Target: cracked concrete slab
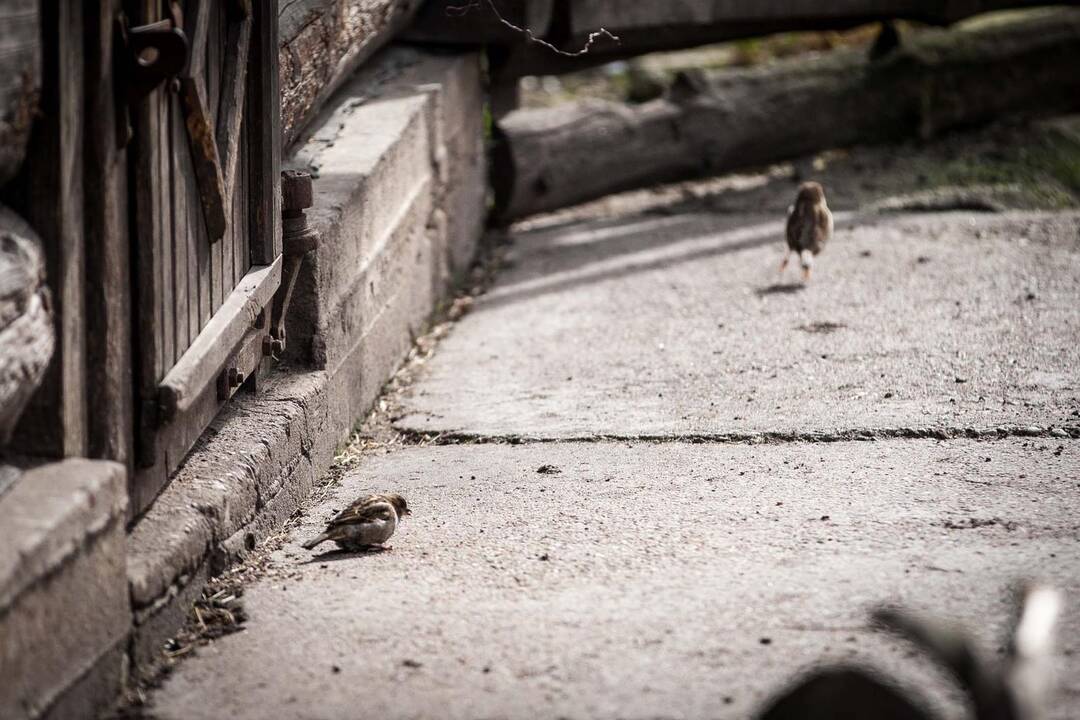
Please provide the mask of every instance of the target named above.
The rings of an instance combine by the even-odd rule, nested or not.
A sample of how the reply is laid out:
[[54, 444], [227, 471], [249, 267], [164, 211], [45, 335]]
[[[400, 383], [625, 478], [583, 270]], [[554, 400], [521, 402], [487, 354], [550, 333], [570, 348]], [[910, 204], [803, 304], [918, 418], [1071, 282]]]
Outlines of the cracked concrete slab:
[[396, 427], [417, 432], [528, 438], [730, 436], [848, 437], [866, 434], [959, 434], [1008, 426], [1044, 433], [1056, 428], [1080, 436], [1080, 213], [947, 213], [918, 215], [837, 213], [837, 236], [818, 261], [813, 281], [806, 288], [776, 274], [782, 251], [782, 215], [698, 213], [628, 215], [543, 226], [515, 234], [510, 266], [443, 344], [407, 400]]
[[[960, 702], [946, 680], [903, 644], [868, 631], [864, 612], [877, 602], [893, 600], [967, 622], [993, 652], [1007, 623], [1010, 583], [1034, 574], [1060, 586], [1069, 598], [1059, 636], [1062, 687], [1051, 717], [1076, 717], [1080, 710], [1080, 527], [1077, 500], [1080, 441], [1016, 437], [1002, 441], [930, 440], [819, 443], [715, 444], [597, 442], [413, 447], [370, 459], [335, 486], [274, 558], [269, 575], [246, 590], [247, 630], [218, 640], [181, 665], [153, 698], [150, 714], [162, 718], [264, 718], [269, 708], [279, 718], [534, 718], [744, 718], [794, 672], [821, 658], [874, 663], [921, 691], [946, 719], [962, 717]], [[361, 493], [392, 490], [405, 494], [414, 510], [386, 554], [314, 556], [298, 546], [332, 514]]]

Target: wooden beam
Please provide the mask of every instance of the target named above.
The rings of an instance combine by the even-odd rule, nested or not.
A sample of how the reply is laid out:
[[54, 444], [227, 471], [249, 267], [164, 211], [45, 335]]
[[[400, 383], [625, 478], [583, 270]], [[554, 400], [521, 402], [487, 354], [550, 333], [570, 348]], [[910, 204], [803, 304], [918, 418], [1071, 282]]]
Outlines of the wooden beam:
[[[444, 45], [518, 44], [526, 40], [524, 33], [509, 27], [497, 17], [485, 0], [427, 0], [422, 6], [413, 23], [401, 34], [401, 38], [408, 41]], [[512, 25], [528, 30], [539, 39], [548, 35], [554, 14], [555, 0], [492, 0], [500, 16]]]
[[[571, 51], [584, 47], [590, 33], [602, 27], [619, 37], [619, 42], [600, 37], [587, 54], [568, 58], [536, 44], [522, 43], [515, 45], [500, 69], [501, 76], [554, 75], [578, 71], [592, 66], [649, 53], [695, 47], [708, 44], [785, 32], [841, 30], [872, 22], [900, 18], [945, 25], [989, 11], [1043, 5], [1039, 0], [840, 0], [828, 3], [817, 0], [673, 0], [669, 2], [639, 2], [635, 0], [574, 0], [566, 6], [567, 16], [554, 18], [554, 26], [561, 29], [549, 38], [557, 47]], [[1080, 0], [1066, 0], [1066, 4], [1080, 4]]]
[[282, 252], [280, 169], [282, 149], [282, 113], [278, 58], [279, 17], [277, 0], [254, 0], [252, 8], [254, 28], [249, 58], [252, 65], [248, 72], [246, 113], [249, 120], [244, 124], [248, 137], [250, 159], [248, 184], [249, 202], [250, 260], [253, 265], [270, 265]]
[[199, 393], [209, 385], [215, 385], [215, 380], [238, 347], [245, 334], [254, 327], [259, 316], [270, 303], [281, 282], [281, 258], [270, 265], [253, 268], [232, 292], [182, 357], [169, 371], [159, 385], [158, 394], [160, 410], [159, 421], [166, 424], [172, 422], [177, 414], [189, 411]]
[[1067, 111], [1080, 107], [1080, 76], [1067, 70], [1080, 66], [1080, 10], [1068, 9], [974, 31], [930, 31], [874, 63], [857, 51], [838, 52], [813, 60], [804, 59], [745, 70], [714, 71], [692, 82], [677, 83], [668, 98], [636, 106], [598, 101], [513, 113], [498, 124], [493, 173], [497, 213], [504, 221], [574, 204], [618, 191], [767, 164], [831, 148], [935, 135], [950, 128], [987, 121], [1008, 112]]
[[24, 414], [13, 439], [23, 453], [47, 456], [86, 456], [87, 448], [85, 361], [85, 326], [83, 182], [83, 117], [84, 109], [83, 3], [64, 0], [45, 0], [41, 3], [42, 89], [40, 112], [31, 132], [27, 156], [18, 178], [9, 185], [11, 205], [38, 232], [44, 246], [48, 284], [52, 291], [56, 332], [56, 348], [49, 371]]
[[337, 88], [359, 65], [406, 27], [419, 9], [422, 0], [295, 0], [282, 4], [279, 19], [279, 45], [283, 146], [289, 146]]
[[127, 211], [127, 154], [116, 142], [121, 133], [118, 124], [127, 120], [117, 116], [116, 93], [125, 89], [116, 87], [113, 62], [114, 43], [121, 41], [113, 33], [120, 0], [92, 0], [84, 3], [87, 46], [86, 78], [85, 209], [86, 246], [86, 286], [88, 449], [91, 457], [109, 459], [132, 466], [134, 437], [131, 326], [131, 276]]

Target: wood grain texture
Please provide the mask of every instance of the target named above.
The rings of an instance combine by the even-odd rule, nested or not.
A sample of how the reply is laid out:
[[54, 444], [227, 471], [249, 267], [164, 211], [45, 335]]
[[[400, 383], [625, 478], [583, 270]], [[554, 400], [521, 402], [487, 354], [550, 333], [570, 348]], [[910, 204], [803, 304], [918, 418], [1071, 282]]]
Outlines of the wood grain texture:
[[255, 324], [256, 320], [272, 299], [281, 281], [281, 259], [270, 265], [252, 269], [229, 295], [211, 321], [202, 331], [180, 361], [172, 368], [159, 385], [159, 403], [163, 409], [161, 421], [170, 423], [178, 413], [187, 412], [207, 384], [213, 383], [244, 336]]
[[52, 291], [56, 345], [48, 373], [23, 415], [13, 439], [24, 453], [56, 457], [86, 455], [87, 449], [85, 360], [85, 321], [83, 179], [84, 68], [82, 3], [48, 0], [41, 3], [42, 77], [41, 113], [35, 121], [20, 176], [10, 184], [12, 207], [38, 232], [45, 252], [48, 283]]
[[359, 65], [409, 24], [421, 5], [421, 0], [281, 0], [279, 11], [279, 53], [281, 88], [281, 114], [283, 146], [288, 147], [330, 96]]
[[45, 282], [45, 260], [40, 241], [27, 224], [10, 210], [0, 205], [0, 448], [7, 442], [24, 408], [45, 375], [54, 349], [54, 336], [50, 294]]
[[86, 71], [86, 123], [85, 182], [86, 274], [88, 444], [91, 457], [116, 460], [130, 467], [133, 460], [133, 386], [131, 370], [131, 275], [127, 213], [127, 154], [116, 144], [117, 122], [113, 68], [114, 18], [120, 4], [119, 0], [93, 0], [85, 3]]
[[35, 0], [3, 0], [0, 4], [0, 187], [15, 176], [21, 166], [29, 140], [32, 121], [37, 108], [41, 84], [41, 43], [39, 3]]
[[[138, 344], [143, 357], [139, 388], [139, 459], [131, 486], [130, 516], [135, 517], [152, 502], [222, 405], [217, 396], [217, 380], [226, 364], [234, 363], [241, 339], [248, 336], [280, 283], [280, 207], [278, 181], [280, 162], [279, 98], [277, 79], [277, 2], [261, 0], [252, 4], [246, 29], [238, 20], [241, 3], [185, 3], [185, 15], [194, 23], [200, 6], [206, 10], [202, 59], [195, 62], [190, 81], [198, 83], [213, 132], [215, 153], [224, 160], [222, 176], [233, 175], [233, 181], [224, 183], [225, 228], [218, 242], [210, 242], [179, 99], [169, 94], [172, 128], [166, 128], [159, 117], [157, 126], [140, 127], [137, 169], [149, 158], [166, 158], [167, 171], [153, 183], [140, 183], [135, 203], [146, 207], [148, 227], [160, 238], [156, 245], [140, 236], [138, 246], [152, 245], [157, 255], [146, 258], [148, 269], [159, 268], [146, 282], [141, 271], [135, 274], [146, 308], [172, 317], [172, 329], [151, 326], [140, 332], [162, 348]], [[172, 352], [157, 366], [150, 359], [167, 348], [171, 336]]]
[[494, 183], [498, 211], [503, 220], [563, 207], [617, 191], [766, 164], [837, 147], [935, 135], [950, 128], [989, 120], [1008, 112], [1067, 111], [1080, 107], [1080, 77], [1063, 69], [1080, 66], [1080, 9], [1065, 9], [1012, 23], [993, 25], [977, 31], [929, 32], [879, 61], [870, 63], [860, 51], [836, 53], [809, 62], [805, 59], [741, 71], [715, 71], [692, 82], [676, 83], [668, 98], [633, 107], [599, 101], [513, 113], [500, 122], [494, 158]]
[[[280, 84], [279, 55], [275, 52], [281, 32], [279, 28], [278, 2], [274, 0], [256, 0], [252, 3], [255, 27], [250, 58], [259, 65], [249, 71], [248, 94], [248, 106], [252, 120], [245, 125], [249, 147], [247, 180], [249, 189], [247, 206], [249, 230], [245, 237], [248, 243], [247, 257], [251, 265], [267, 265], [282, 253], [280, 175], [282, 151], [282, 94]], [[288, 5], [282, 1], [281, 7], [283, 14]]]

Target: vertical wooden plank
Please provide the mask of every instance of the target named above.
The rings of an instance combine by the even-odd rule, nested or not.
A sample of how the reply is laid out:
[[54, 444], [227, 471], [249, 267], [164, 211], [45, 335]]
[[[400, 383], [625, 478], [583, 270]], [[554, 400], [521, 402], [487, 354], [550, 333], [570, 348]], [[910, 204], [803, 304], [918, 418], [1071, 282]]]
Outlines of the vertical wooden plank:
[[237, 240], [234, 246], [234, 259], [235, 271], [234, 284], [238, 284], [250, 266], [248, 203], [249, 186], [248, 177], [248, 155], [249, 145], [245, 135], [246, 127], [242, 124], [241, 129], [239, 155], [238, 160], [239, 165], [236, 176], [237, 191], [234, 196], [234, 201], [237, 206], [234, 216], [239, 229], [237, 235]]
[[279, 90], [278, 45], [278, 0], [253, 0], [252, 5], [255, 25], [249, 61], [247, 107], [244, 116], [249, 119], [257, 118], [257, 122], [246, 122], [249, 144], [248, 193], [249, 217], [248, 229], [251, 265], [263, 265], [271, 263], [281, 252], [280, 207], [281, 111]]
[[160, 136], [158, 189], [161, 204], [159, 244], [161, 280], [161, 294], [159, 298], [163, 366], [157, 379], [161, 380], [176, 361], [175, 334], [175, 280], [173, 269], [175, 221], [172, 204], [173, 191], [172, 142], [173, 133], [172, 120], [173, 93], [166, 88], [159, 91], [158, 109], [162, 131]]
[[86, 67], [85, 71], [86, 103], [85, 181], [86, 271], [88, 450], [92, 457], [110, 459], [127, 465], [131, 478], [133, 466], [134, 423], [131, 336], [131, 274], [127, 214], [127, 154], [117, 143], [116, 91], [113, 62], [113, 45], [120, 40], [114, 36], [114, 18], [119, 9], [120, 0], [94, 0], [85, 4]]
[[187, 183], [185, 177], [185, 155], [190, 155], [186, 140], [184, 122], [179, 101], [173, 100], [170, 110], [172, 128], [170, 143], [173, 192], [174, 272], [175, 281], [174, 290], [176, 349], [175, 354], [178, 359], [189, 346], [193, 337], [190, 332], [190, 304], [189, 265], [188, 250], [191, 245], [191, 233], [187, 212]]
[[[188, 268], [188, 317], [189, 327], [188, 331], [189, 341], [193, 341], [202, 328], [203, 304], [201, 300], [200, 263], [200, 253], [205, 253], [205, 240], [199, 232], [203, 227], [202, 211], [194, 174], [190, 168], [190, 152], [179, 151], [180, 161], [181, 191], [184, 197], [187, 246]], [[205, 309], [208, 313], [208, 302]]]
[[[193, 224], [198, 268], [199, 330], [209, 322], [212, 313], [211, 280], [211, 248], [202, 214], [201, 206], [199, 206], [197, 215], [193, 215]], [[199, 197], [197, 185], [193, 173], [189, 177], [189, 195], [193, 200], [192, 205], [196, 205], [195, 198]]]
[[[132, 244], [134, 272], [134, 312], [135, 382], [136, 466], [149, 467], [155, 462], [156, 405], [157, 383], [163, 363], [158, 320], [160, 304], [160, 270], [158, 256], [160, 228], [160, 197], [159, 178], [161, 134], [159, 106], [161, 92], [160, 88], [130, 110], [136, 135], [130, 149], [134, 156], [130, 200], [134, 205], [134, 240]], [[153, 0], [141, 0], [135, 9], [134, 23], [149, 23], [160, 19], [158, 3]], [[131, 509], [133, 513], [142, 510], [143, 489], [134, 483], [130, 487]]]
[[[209, 17], [209, 27], [206, 46], [207, 58], [205, 65], [208, 110], [210, 118], [215, 126], [220, 102], [221, 80], [221, 63], [223, 52], [222, 21], [222, 12], [224, 3], [212, 2]], [[211, 301], [211, 313], [216, 312], [224, 300], [223, 249], [226, 244], [229, 231], [228, 227], [223, 238], [211, 246], [211, 275], [210, 279]], [[200, 2], [210, 2], [210, 0], [200, 0]]]
[[40, 113], [34, 125], [20, 176], [9, 184], [12, 206], [39, 232], [45, 247], [47, 280], [55, 305], [56, 345], [50, 368], [23, 416], [10, 444], [21, 452], [51, 456], [81, 456], [87, 453], [85, 338], [85, 284], [83, 168], [84, 104], [83, 3], [64, 0], [42, 0], [40, 7], [42, 45], [42, 87]]

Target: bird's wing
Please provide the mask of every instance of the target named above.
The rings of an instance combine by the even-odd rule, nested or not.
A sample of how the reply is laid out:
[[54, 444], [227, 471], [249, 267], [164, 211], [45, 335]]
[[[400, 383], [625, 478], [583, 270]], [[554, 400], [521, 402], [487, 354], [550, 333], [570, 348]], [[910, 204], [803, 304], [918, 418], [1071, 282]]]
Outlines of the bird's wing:
[[822, 204], [816, 210], [814, 228], [813, 246], [819, 251], [831, 237], [833, 232], [833, 217], [831, 211]]
[[356, 501], [327, 523], [327, 530], [344, 525], [361, 524], [378, 520], [384, 521], [396, 518], [396, 512], [392, 504], [378, 496]]
[[793, 206], [789, 208], [786, 226], [786, 239], [788, 247], [797, 251], [801, 248], [799, 247], [798, 228], [798, 224], [797, 206]]

